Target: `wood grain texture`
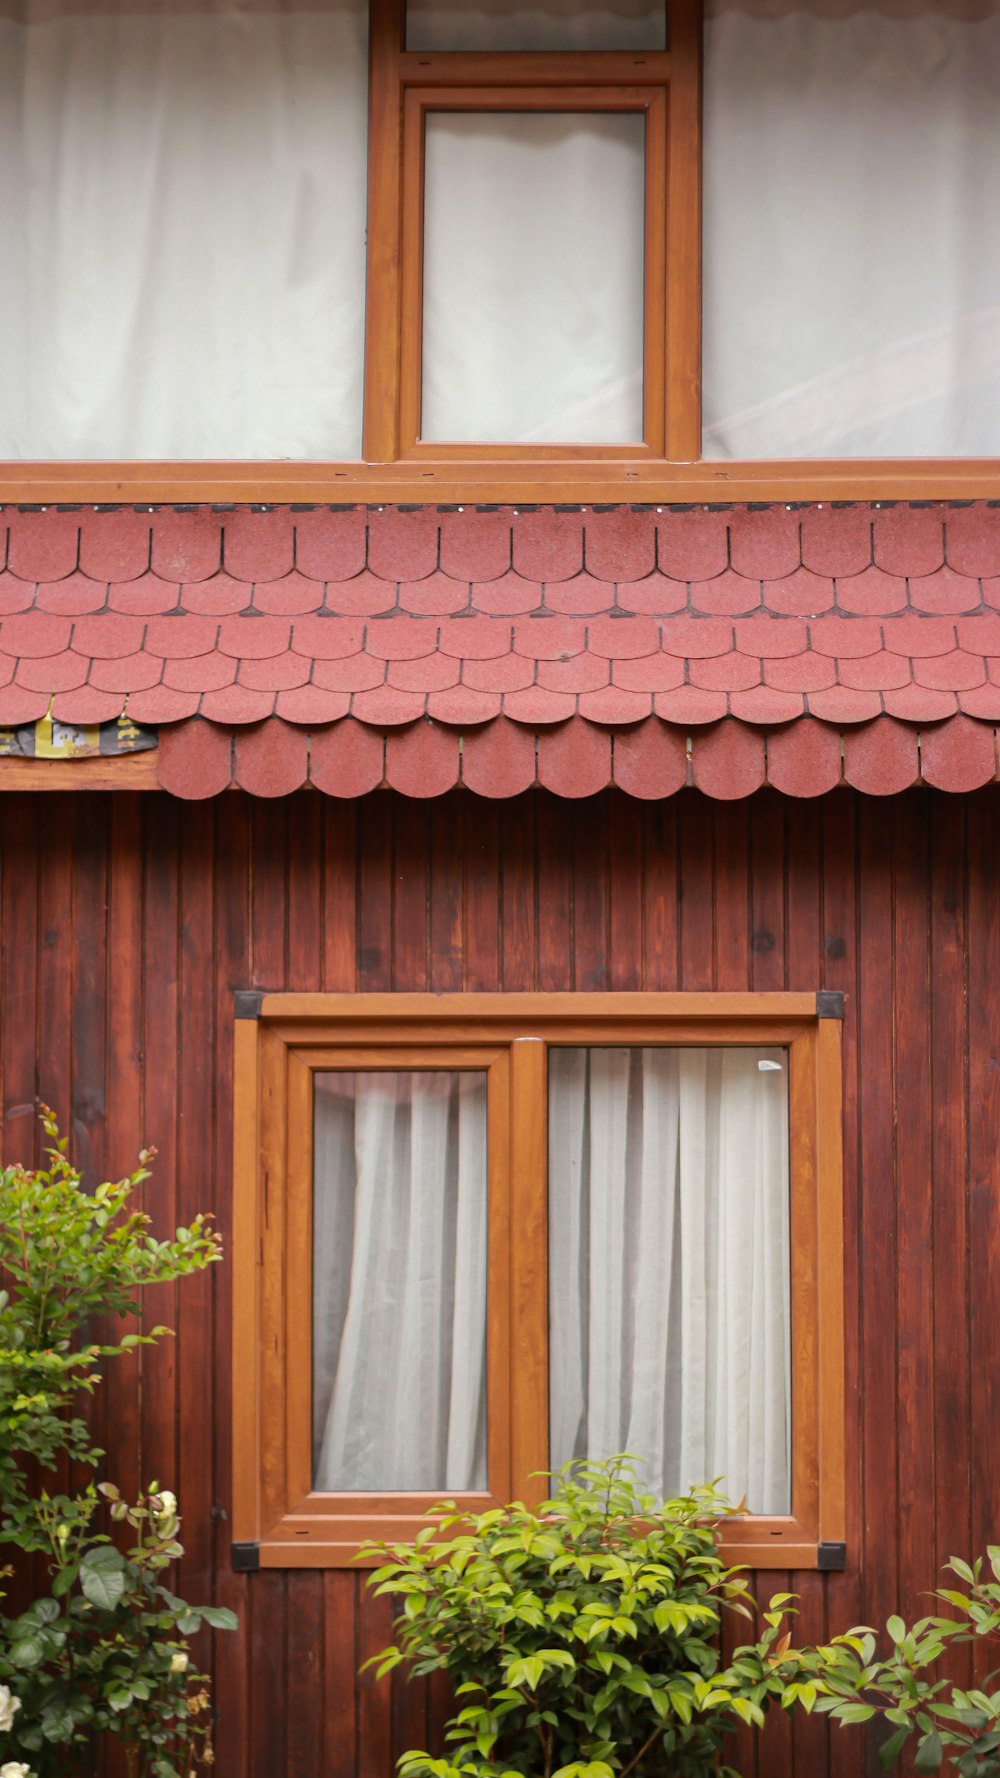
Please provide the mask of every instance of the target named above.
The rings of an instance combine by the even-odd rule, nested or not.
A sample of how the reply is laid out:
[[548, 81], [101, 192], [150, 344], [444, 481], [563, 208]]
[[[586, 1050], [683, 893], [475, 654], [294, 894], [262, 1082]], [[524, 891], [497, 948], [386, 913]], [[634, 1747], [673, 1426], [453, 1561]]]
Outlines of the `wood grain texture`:
[[[573, 456], [430, 462], [420, 456], [391, 461], [391, 430], [395, 409], [388, 406], [397, 385], [395, 352], [380, 362], [394, 380], [384, 377], [366, 411], [371, 462], [98, 462], [0, 464], [0, 499], [10, 504], [95, 503], [315, 503], [378, 504], [469, 501], [614, 503], [637, 498], [671, 504], [759, 501], [975, 500], [995, 498], [1000, 465], [995, 459], [731, 461], [667, 461], [648, 454], [595, 459], [595, 447], [579, 447]], [[384, 285], [369, 278], [368, 290], [379, 289], [398, 289], [398, 265], [390, 267]]]
[[[233, 991], [254, 982], [279, 991], [467, 989], [571, 990], [580, 974], [604, 973], [609, 987], [843, 991], [848, 1567], [842, 1575], [793, 1576], [808, 1633], [874, 1619], [931, 1585], [948, 1553], [970, 1554], [997, 1533], [999, 1456], [991, 1392], [1000, 1343], [1000, 1242], [998, 1235], [1000, 924], [996, 894], [997, 808], [989, 791], [964, 799], [915, 790], [894, 807], [839, 792], [810, 805], [759, 795], [746, 804], [709, 806], [689, 791], [658, 807], [603, 795], [570, 810], [542, 795], [495, 807], [458, 793], [398, 820], [401, 803], [384, 794], [339, 809], [301, 795], [264, 817], [238, 792], [192, 813], [155, 794], [126, 801], [93, 795], [78, 821], [70, 797], [6, 797], [0, 805], [0, 984], [4, 1160], [34, 1158], [36, 1097], [75, 1117], [89, 1158], [119, 1173], [141, 1140], [160, 1148], [148, 1204], [161, 1227], [198, 1204], [213, 1207], [227, 1244], [232, 1232]], [[385, 1642], [388, 1627], [353, 1574], [231, 1574], [230, 1365], [233, 1267], [215, 1267], [205, 1298], [151, 1296], [149, 1316], [179, 1325], [175, 1343], [116, 1381], [110, 1469], [179, 1484], [194, 1563], [182, 1582], [239, 1610], [242, 1629], [214, 1645], [219, 1768], [229, 1778], [279, 1778], [315, 1769], [332, 1778], [387, 1778], [401, 1742], [427, 1715], [432, 1742], [445, 1705], [354, 1679], [359, 1658]], [[746, 1778], [860, 1778], [866, 1757], [857, 1733], [798, 1725], [748, 1755]], [[416, 941], [418, 884], [430, 889], [430, 958]]]

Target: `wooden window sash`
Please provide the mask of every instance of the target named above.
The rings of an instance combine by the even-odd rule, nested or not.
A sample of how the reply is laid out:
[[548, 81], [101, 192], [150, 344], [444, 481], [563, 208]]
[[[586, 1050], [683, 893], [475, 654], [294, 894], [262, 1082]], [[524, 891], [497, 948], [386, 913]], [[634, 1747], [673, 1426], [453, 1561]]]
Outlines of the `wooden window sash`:
[[[420, 438], [425, 163], [425, 122], [428, 112], [622, 112], [643, 115], [645, 130], [643, 381], [643, 439], [626, 445], [576, 445], [568, 448], [580, 461], [631, 460], [640, 457], [658, 458], [664, 456], [668, 405], [666, 370], [668, 354], [666, 321], [667, 213], [665, 172], [668, 106], [665, 87], [618, 84], [601, 79], [585, 84], [515, 84], [500, 86], [448, 84], [406, 87], [404, 97], [403, 152], [404, 171], [401, 258], [401, 321], [397, 443], [399, 459], [426, 462], [516, 461], [524, 455], [523, 445], [429, 442]], [[566, 456], [566, 445], [533, 446], [532, 454], [551, 461]]]
[[754, 1515], [725, 1521], [722, 1544], [726, 1558], [760, 1568], [817, 1567], [823, 1544], [840, 1544], [844, 1536], [843, 1236], [842, 1232], [840, 1022], [817, 1017], [814, 994], [267, 995], [259, 1019], [236, 1024], [234, 1299], [234, 1541], [255, 1544], [264, 1567], [343, 1566], [367, 1537], [402, 1539], [413, 1535], [436, 1496], [425, 1493], [323, 1494], [311, 1489], [312, 1076], [332, 1068], [485, 1068], [489, 1078], [487, 1376], [489, 1493], [457, 1496], [474, 1511], [515, 1495], [535, 1505], [545, 1495], [548, 1458], [547, 1055], [555, 1045], [781, 1045], [789, 1050], [792, 1267], [792, 1511], [786, 1515]]
[[[511, 1479], [509, 1440], [509, 1213], [510, 1067], [508, 1050], [494, 1045], [290, 1045], [265, 1028], [261, 1037], [261, 1163], [255, 1196], [258, 1252], [259, 1351], [258, 1514], [270, 1545], [293, 1566], [348, 1562], [368, 1537], [411, 1537], [446, 1490], [325, 1493], [312, 1487], [312, 1256], [314, 1075], [328, 1071], [479, 1070], [487, 1075], [487, 1402], [487, 1490], [453, 1493], [471, 1511], [482, 1511], [509, 1498]], [[238, 1345], [233, 1358], [239, 1369], [241, 1354]]]

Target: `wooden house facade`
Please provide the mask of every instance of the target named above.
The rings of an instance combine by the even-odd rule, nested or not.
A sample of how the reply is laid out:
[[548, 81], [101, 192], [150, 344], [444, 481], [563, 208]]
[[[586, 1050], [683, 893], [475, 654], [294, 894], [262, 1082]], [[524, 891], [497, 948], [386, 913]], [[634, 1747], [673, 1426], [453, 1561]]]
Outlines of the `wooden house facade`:
[[[917, 1610], [945, 1560], [1000, 1540], [1000, 1467], [992, 1386], [1000, 1345], [1000, 604], [999, 11], [994, 0], [710, 0], [185, 0], [19, 0], [0, 12], [0, 1114], [4, 1161], [38, 1155], [37, 1106], [52, 1106], [87, 1176], [123, 1174], [144, 1144], [158, 1151], [146, 1204], [156, 1226], [212, 1211], [227, 1258], [149, 1309], [178, 1333], [109, 1376], [96, 1433], [121, 1488], [169, 1482], [183, 1511], [185, 1594], [233, 1607], [240, 1627], [204, 1651], [213, 1676], [219, 1778], [389, 1778], [398, 1754], [438, 1738], [448, 1702], [439, 1688], [361, 1671], [390, 1628], [354, 1557], [368, 1534], [410, 1535], [442, 1491], [474, 1505], [541, 1493], [538, 1470], [657, 1431], [660, 1491], [724, 1474], [749, 1507], [725, 1535], [763, 1593], [797, 1592], [803, 1639]], [[799, 1714], [734, 1740], [745, 1778], [851, 1778], [878, 1770], [876, 1738]], [[439, 1168], [410, 1165], [419, 1100]], [[428, 1178], [441, 1189], [419, 1227], [410, 1212]], [[406, 1141], [378, 1106], [390, 1080]]]
[[[170, 660], [211, 685], [246, 635], [227, 710], [191, 713], [159, 726], [157, 748], [127, 757], [2, 761], [3, 1153], [31, 1157], [38, 1100], [53, 1105], [89, 1173], [121, 1173], [144, 1142], [158, 1150], [148, 1209], [166, 1227], [210, 1207], [226, 1242], [227, 1262], [150, 1312], [176, 1324], [178, 1338], [109, 1378], [100, 1432], [122, 1486], [169, 1475], [183, 1504], [187, 1594], [233, 1605], [241, 1628], [213, 1648], [220, 1772], [386, 1778], [396, 1754], [433, 1734], [444, 1704], [435, 1691], [357, 1673], [388, 1635], [388, 1616], [348, 1561], [269, 1554], [255, 1570], [233, 1504], [249, 1488], [240, 1344], [254, 1335], [232, 1230], [250, 1190], [234, 1119], [234, 1056], [250, 1012], [291, 997], [435, 998], [443, 1017], [458, 995], [580, 999], [691, 996], [774, 1008], [775, 996], [833, 996], [844, 1056], [834, 1146], [842, 1146], [842, 1223], [819, 1265], [842, 1313], [842, 1551], [831, 1573], [772, 1554], [758, 1586], [797, 1590], [807, 1638], [915, 1606], [949, 1553], [972, 1553], [994, 1536], [999, 1509], [991, 1409], [998, 1290], [996, 993], [1000, 990], [994, 664], [1000, 516], [989, 507], [872, 509], [835, 511], [540, 513], [9, 514], [7, 597], [18, 583], [30, 608], [4, 617], [2, 645], [27, 644], [0, 711], [23, 725], [49, 706], [68, 724], [107, 720], [129, 675], [136, 724], [147, 700], [170, 697]], [[325, 623], [331, 640], [312, 662], [343, 661], [362, 685], [382, 647], [383, 704], [308, 730], [284, 698], [295, 646], [260, 654], [264, 638], [311, 644]], [[472, 658], [514, 676], [530, 637], [535, 704], [499, 709], [477, 724], [429, 708], [454, 629]], [[774, 1724], [744, 1769], [788, 1778], [859, 1771], [860, 1741], [805, 1717]], [[368, 552], [354, 591], [386, 574], [382, 615], [321, 617], [306, 539], [352, 535]], [[139, 551], [204, 551], [191, 613], [148, 614], [160, 570], [137, 574]], [[546, 552], [533, 615], [428, 613], [431, 599], [525, 600], [530, 548]], [[231, 603], [237, 562], [246, 600], [311, 602], [304, 613], [205, 613], [214, 596]], [[88, 650], [88, 676], [78, 691], [32, 692], [38, 662], [53, 684]], [[902, 587], [908, 610], [872, 616], [851, 607]], [[647, 686], [614, 712], [614, 663]], [[70, 617], [50, 608], [89, 589], [100, 610]], [[166, 643], [210, 639], [204, 654], [148, 656]], [[896, 681], [906, 660], [905, 687], [862, 691], [845, 680]], [[787, 607], [826, 598], [819, 617]], [[236, 709], [245, 664], [252, 703]], [[603, 613], [565, 611], [604, 597]], [[261, 1140], [252, 1116], [241, 1150]], [[732, 611], [739, 576], [748, 611]], [[331, 657], [353, 635], [367, 646]]]

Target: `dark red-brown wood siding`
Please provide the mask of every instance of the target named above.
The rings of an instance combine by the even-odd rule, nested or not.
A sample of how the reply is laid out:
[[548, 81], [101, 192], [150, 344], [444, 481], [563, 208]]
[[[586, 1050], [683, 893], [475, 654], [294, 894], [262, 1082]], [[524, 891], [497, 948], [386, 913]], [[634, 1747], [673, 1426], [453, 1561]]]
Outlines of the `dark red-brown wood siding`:
[[[879, 802], [844, 791], [804, 804], [763, 792], [748, 803], [712, 803], [689, 791], [659, 806], [613, 794], [571, 805], [537, 793], [501, 806], [456, 793], [427, 805], [379, 792], [353, 806], [306, 793], [284, 802], [252, 802], [238, 792], [196, 807], [157, 797], [4, 798], [1, 802], [3, 1159], [32, 1157], [36, 1098], [53, 1104], [88, 1170], [121, 1174], [144, 1141], [159, 1150], [148, 1206], [164, 1227], [211, 1206], [225, 1236], [231, 1225], [232, 992], [248, 985], [295, 989], [843, 989], [847, 995], [845, 1075], [849, 1552], [845, 1575], [769, 1576], [765, 1585], [799, 1588], [805, 1637], [915, 1607], [949, 1552], [969, 1554], [1000, 1535], [1000, 1445], [992, 1403], [1000, 1339], [1000, 909], [997, 799], [988, 789], [967, 799], [922, 791]], [[394, 1756], [429, 1733], [425, 1691], [356, 1677], [358, 1662], [388, 1639], [388, 1615], [351, 1573], [234, 1576], [229, 1569], [231, 1270], [224, 1266], [149, 1305], [179, 1338], [110, 1371], [100, 1429], [123, 1487], [156, 1478], [177, 1488], [184, 1512], [187, 1593], [234, 1606], [242, 1628], [215, 1648], [219, 1778], [389, 1778]], [[803, 1719], [778, 1723], [763, 1749], [739, 1742], [749, 1778], [852, 1778], [875, 1765], [857, 1735]]]

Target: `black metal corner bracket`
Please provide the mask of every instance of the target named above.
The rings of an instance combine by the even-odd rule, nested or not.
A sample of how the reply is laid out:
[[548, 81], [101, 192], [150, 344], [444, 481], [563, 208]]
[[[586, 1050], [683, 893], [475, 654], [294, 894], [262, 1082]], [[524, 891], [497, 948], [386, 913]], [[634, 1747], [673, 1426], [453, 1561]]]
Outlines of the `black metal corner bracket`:
[[260, 1551], [258, 1542], [234, 1542], [231, 1547], [232, 1568], [235, 1573], [247, 1573], [259, 1571], [260, 1566]]
[[817, 1548], [817, 1566], [819, 1571], [826, 1572], [843, 1571], [846, 1567], [846, 1545], [842, 1542], [820, 1542]]
[[828, 990], [821, 990], [816, 992], [816, 1017], [823, 1018], [844, 1019], [844, 995], [842, 991]]
[[263, 991], [257, 990], [236, 990], [234, 997], [234, 1014], [236, 1019], [259, 1019], [262, 1011]]

